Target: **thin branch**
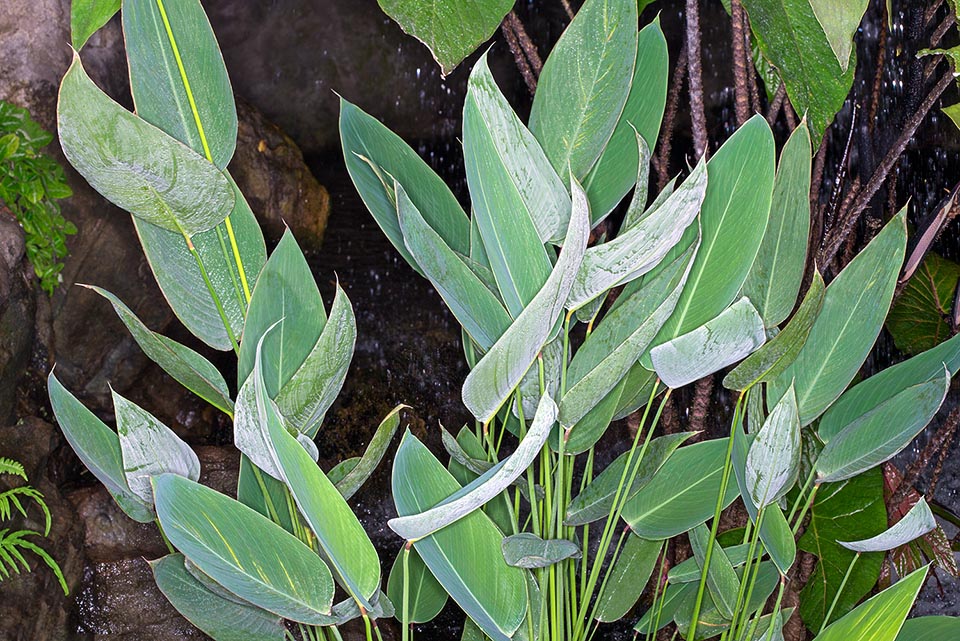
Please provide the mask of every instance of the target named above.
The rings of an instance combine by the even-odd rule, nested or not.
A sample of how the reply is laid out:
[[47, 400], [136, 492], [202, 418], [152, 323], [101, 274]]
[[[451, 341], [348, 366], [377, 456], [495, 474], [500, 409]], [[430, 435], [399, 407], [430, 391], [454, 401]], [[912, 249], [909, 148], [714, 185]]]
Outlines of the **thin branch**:
[[732, 0], [731, 6], [732, 20], [732, 39], [735, 105], [735, 115], [738, 126], [743, 124], [750, 118], [750, 100], [748, 85], [747, 55], [744, 36], [746, 17], [740, 0]]
[[531, 96], [535, 95], [537, 84], [537, 78], [539, 74], [539, 69], [535, 70], [528, 58], [519, 38], [514, 26], [520, 22], [511, 10], [500, 26], [514, 59], [515, 63], [522, 76]]
[[575, 14], [574, 13], [568, 0], [560, 0], [563, 8], [569, 20], [573, 20]]
[[708, 152], [708, 144], [703, 89], [701, 51], [701, 38], [699, 0], [686, 0], [686, 34], [688, 79], [695, 160], [702, 157]]
[[886, 155], [852, 205], [849, 212], [845, 213], [842, 226], [821, 254], [821, 265], [830, 263], [853, 229], [860, 216], [887, 178], [919, 127], [936, 102], [953, 81], [953, 74], [947, 71], [927, 95], [916, 112], [907, 120], [899, 137]]
[[775, 123], [784, 101], [786, 94], [785, 86], [783, 82], [780, 83], [768, 110], [766, 118], [768, 122], [771, 126]]
[[677, 62], [672, 81], [666, 100], [663, 128], [657, 160], [658, 190], [662, 190], [670, 178], [669, 169], [672, 141], [678, 109], [680, 93], [685, 77], [687, 68], [686, 43], [683, 43]]

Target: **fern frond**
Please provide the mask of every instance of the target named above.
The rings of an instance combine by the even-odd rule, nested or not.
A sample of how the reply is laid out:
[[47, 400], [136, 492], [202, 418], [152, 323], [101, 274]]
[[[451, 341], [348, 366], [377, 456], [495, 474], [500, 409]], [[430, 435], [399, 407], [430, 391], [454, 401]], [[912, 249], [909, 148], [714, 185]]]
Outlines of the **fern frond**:
[[44, 536], [48, 535], [51, 525], [51, 515], [48, 508], [43, 499], [43, 494], [31, 486], [18, 486], [0, 493], [0, 521], [10, 519], [14, 508], [26, 519], [27, 513], [19, 497], [25, 497], [34, 501], [44, 513], [45, 523]]
[[28, 480], [25, 470], [22, 464], [12, 459], [0, 457], [0, 474], [4, 474], [18, 476], [24, 480]]
[[10, 569], [16, 574], [20, 574], [19, 562], [28, 573], [32, 570], [20, 550], [29, 551], [45, 563], [54, 573], [65, 595], [70, 593], [61, 569], [55, 560], [42, 548], [26, 538], [30, 536], [42, 536], [37, 532], [30, 530], [21, 530], [12, 532], [8, 529], [0, 530], [0, 581], [10, 576]]

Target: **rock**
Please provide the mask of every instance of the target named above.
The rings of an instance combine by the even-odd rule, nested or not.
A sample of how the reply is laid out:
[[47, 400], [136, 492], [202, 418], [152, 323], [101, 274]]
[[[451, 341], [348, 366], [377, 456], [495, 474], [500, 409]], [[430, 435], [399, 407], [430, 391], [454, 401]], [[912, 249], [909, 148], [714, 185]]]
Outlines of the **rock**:
[[34, 337], [37, 292], [32, 268], [26, 258], [23, 230], [7, 209], [0, 206], [0, 424], [10, 423], [13, 419], [18, 384], [29, 361]]
[[[31, 562], [35, 570], [0, 582], [0, 638], [12, 641], [64, 641], [69, 638], [74, 609], [74, 598], [80, 585], [87, 560], [83, 550], [83, 525], [72, 505], [63, 495], [53, 480], [62, 477], [61, 440], [56, 428], [38, 419], [28, 418], [13, 426], [0, 428], [0, 456], [14, 458], [24, 464], [30, 483], [42, 493], [51, 514], [51, 532], [45, 540], [36, 540], [60, 565], [72, 594], [65, 597], [56, 578], [45, 565]], [[15, 520], [13, 527], [25, 527], [43, 532], [43, 516], [37, 509], [29, 509], [30, 519], [25, 522]], [[0, 522], [0, 529], [11, 526]]]
[[231, 173], [259, 220], [266, 236], [275, 241], [281, 237], [286, 226], [290, 227], [304, 251], [319, 250], [330, 210], [330, 198], [326, 189], [316, 181], [305, 163], [301, 151], [293, 141], [261, 113], [243, 100], [237, 100], [239, 126], [237, 150], [229, 166]]

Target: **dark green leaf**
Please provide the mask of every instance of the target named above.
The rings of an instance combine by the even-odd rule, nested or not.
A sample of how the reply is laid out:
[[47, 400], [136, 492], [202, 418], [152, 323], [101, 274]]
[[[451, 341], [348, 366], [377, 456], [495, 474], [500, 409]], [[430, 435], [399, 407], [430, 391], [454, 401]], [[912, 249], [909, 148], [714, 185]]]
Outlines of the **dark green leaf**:
[[509, 566], [531, 569], [547, 567], [567, 559], [578, 559], [581, 554], [579, 546], [573, 541], [562, 539], [553, 539], [545, 540], [531, 533], [525, 532], [503, 538], [501, 545], [502, 552], [506, 562]]
[[[447, 594], [424, 563], [416, 549], [411, 547], [408, 553], [407, 563], [408, 585], [407, 595], [408, 605], [408, 623], [425, 623], [435, 618], [447, 603]], [[397, 619], [402, 621], [403, 613], [404, 551], [402, 547], [389, 574], [387, 593], [396, 608], [395, 615]]]
[[121, 0], [71, 0], [70, 6], [71, 40], [74, 49], [80, 51], [90, 36], [102, 27], [120, 10]]
[[647, 541], [630, 532], [626, 532], [627, 538], [619, 554], [615, 559], [608, 578], [597, 598], [595, 618], [602, 622], [613, 622], [623, 618], [636, 603], [654, 570], [663, 545], [662, 541]]
[[953, 335], [950, 319], [960, 273], [960, 265], [931, 252], [926, 257], [917, 271], [907, 283], [892, 307], [886, 321], [886, 325], [898, 349], [904, 353], [912, 355], [932, 348]]
[[400, 411], [407, 406], [399, 405], [383, 418], [362, 456], [351, 465], [338, 480], [334, 481], [332, 477], [332, 470], [328, 476], [335, 485], [344, 498], [348, 500], [358, 491], [379, 465], [400, 423]]

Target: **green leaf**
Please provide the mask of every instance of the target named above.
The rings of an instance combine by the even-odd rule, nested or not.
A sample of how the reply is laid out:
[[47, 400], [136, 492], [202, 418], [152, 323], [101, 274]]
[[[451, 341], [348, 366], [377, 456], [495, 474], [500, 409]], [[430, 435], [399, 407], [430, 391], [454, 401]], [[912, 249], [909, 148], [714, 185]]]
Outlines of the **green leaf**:
[[520, 382], [549, 338], [563, 307], [583, 258], [589, 234], [589, 207], [584, 193], [578, 184], [573, 180], [573, 204], [570, 222], [563, 248], [548, 280], [530, 303], [470, 372], [463, 385], [462, 395], [464, 403], [478, 420], [485, 422], [494, 416]]
[[121, 508], [130, 518], [142, 523], [152, 522], [155, 518], [150, 503], [142, 499], [129, 488], [125, 474], [119, 437], [67, 390], [51, 371], [48, 377], [48, 392], [52, 409], [62, 432], [73, 450], [84, 465], [107, 489]]
[[[756, 581], [749, 595], [749, 601], [740, 604], [744, 612], [754, 612], [761, 608], [775, 589], [780, 578], [773, 563], [766, 561], [759, 564]], [[698, 641], [716, 636], [730, 627], [730, 621], [719, 610], [712, 596], [709, 592], [705, 595], [698, 622], [698, 631], [695, 637]], [[683, 635], [688, 636], [688, 631], [692, 618], [693, 603], [696, 592], [695, 588], [693, 593], [674, 615], [674, 620]]]
[[[771, 503], [765, 507], [765, 514], [760, 526], [760, 538], [771, 559], [783, 575], [787, 575], [796, 559], [796, 545], [793, 532], [782, 511], [776, 503]], [[747, 482], [746, 471], [750, 441], [743, 431], [742, 424], [733, 426], [733, 445], [731, 453], [731, 460], [740, 496], [751, 520], [756, 524], [759, 514], [759, 510], [753, 499], [751, 489]]]
[[[172, 310], [190, 332], [215, 349], [230, 351], [232, 344], [222, 319], [195, 260], [184, 242], [181, 234], [163, 229], [134, 217], [133, 221], [143, 249], [155, 278]], [[228, 261], [223, 252], [221, 241], [228, 242], [218, 228], [194, 235], [191, 239], [203, 262], [211, 283], [223, 308], [234, 336], [239, 337], [242, 333], [247, 304], [233, 258]], [[236, 184], [228, 174], [228, 178], [236, 200], [230, 218], [249, 289], [253, 287], [266, 259], [266, 250], [259, 224]]]
[[[565, 525], [573, 527], [587, 524], [607, 517], [614, 507], [614, 497], [624, 475], [629, 452], [624, 452], [612, 462], [569, 503], [564, 521]], [[665, 435], [651, 440], [643, 453], [634, 482], [626, 491], [627, 499], [631, 498], [653, 479], [659, 470], [682, 443], [693, 436], [696, 432], [683, 432], [675, 434]], [[640, 452], [636, 452], [634, 462], [640, 457]]]
[[655, 603], [653, 607], [647, 609], [634, 628], [637, 633], [648, 634], [667, 626], [682, 607], [696, 595], [698, 585], [691, 583], [677, 585], [667, 584], [661, 596], [662, 602]]
[[514, 0], [463, 0], [459, 2], [438, 2], [427, 0], [378, 0], [381, 9], [401, 26], [403, 31], [419, 40], [430, 49], [444, 76], [450, 73], [468, 56], [492, 36], [514, 4]]
[[659, 344], [700, 326], [717, 316], [735, 301], [759, 249], [767, 224], [774, 181], [775, 165], [774, 143], [771, 131], [763, 117], [755, 116], [737, 130], [707, 163], [708, 184], [700, 215], [701, 245], [676, 310], [654, 343]]
[[577, 309], [613, 287], [643, 275], [657, 265], [680, 240], [684, 232], [694, 221], [699, 213], [707, 187], [707, 173], [705, 163], [701, 161], [688, 178], [661, 206], [612, 240], [589, 248], [584, 256], [583, 263], [566, 302], [568, 309]]
[[[740, 581], [730, 561], [721, 546], [715, 546], [711, 559], [706, 578], [708, 587], [714, 603], [721, 615], [728, 620], [732, 619], [736, 602], [740, 589]], [[706, 559], [706, 551], [711, 531], [702, 523], [688, 532], [688, 536], [695, 559], [702, 572]]]
[[776, 501], [795, 484], [798, 474], [800, 459], [800, 427], [796, 397], [792, 385], [774, 407], [758, 432], [750, 448], [746, 461], [745, 478], [753, 503], [760, 509]]
[[908, 446], [933, 418], [945, 399], [950, 386], [950, 372], [944, 368], [940, 377], [909, 388], [883, 402], [842, 429], [827, 442], [816, 463], [818, 481], [837, 481], [849, 478], [883, 463]]
[[634, 185], [642, 185], [641, 189], [645, 194], [649, 168], [636, 153], [636, 135], [652, 145], [658, 138], [666, 102], [669, 67], [669, 58], [667, 44], [657, 18], [654, 22], [641, 29], [638, 35], [636, 61], [629, 93], [614, 131], [596, 163], [584, 180], [583, 184], [590, 200], [592, 223], [595, 224], [608, 215]]
[[841, 619], [833, 623], [815, 637], [815, 641], [848, 641], [852, 639], [868, 639], [872, 641], [895, 641], [926, 578], [929, 566], [925, 566], [911, 573], [889, 588], [872, 597]]
[[200, 475], [200, 462], [193, 450], [169, 428], [143, 409], [121, 396], [111, 389], [125, 474], [130, 490], [148, 504], [154, 503], [150, 478], [165, 473], [173, 473], [197, 481]]
[[751, 354], [765, 342], [766, 338], [762, 320], [748, 298], [742, 298], [715, 318], [708, 321], [702, 326], [655, 347], [650, 352], [650, 357], [656, 372], [663, 383], [674, 389], [678, 388], [715, 372]]
[[525, 532], [505, 537], [501, 543], [502, 552], [506, 562], [509, 566], [531, 569], [548, 567], [567, 559], [577, 559], [581, 557], [580, 547], [576, 542], [565, 539], [553, 539], [545, 540], [531, 533]]
[[[668, 571], [668, 579], [671, 584], [689, 583], [690, 582], [699, 581], [701, 574], [701, 569], [695, 557], [691, 557], [686, 560], [676, 565]], [[724, 553], [731, 564], [734, 568], [739, 568], [745, 564], [749, 553], [749, 543], [736, 545], [724, 548]]]
[[225, 380], [213, 364], [193, 350], [147, 328], [121, 300], [111, 293], [99, 287], [88, 287], [108, 300], [123, 323], [146, 355], [172, 377], [185, 387], [227, 414], [233, 414], [233, 405]]
[[406, 248], [398, 219], [396, 198], [394, 194], [394, 180], [403, 185], [416, 209], [420, 211], [431, 228], [436, 231], [451, 249], [463, 255], [470, 255], [470, 223], [454, 195], [439, 176], [401, 139], [377, 120], [342, 98], [340, 104], [340, 133], [346, 166], [353, 182], [363, 201], [384, 233], [408, 263], [419, 271], [419, 267]]
[[408, 574], [408, 622], [413, 623], [426, 623], [435, 618], [443, 609], [447, 602], [448, 597], [442, 586], [432, 575], [415, 548], [411, 547], [408, 552], [407, 572], [404, 571], [404, 549], [400, 550], [390, 572], [387, 587], [387, 594], [396, 607], [395, 617], [402, 622], [403, 592], [404, 573]]
[[121, 0], [71, 0], [70, 7], [70, 17], [71, 39], [72, 45], [75, 50], [79, 51], [91, 36], [102, 27], [120, 10]]
[[[636, 534], [647, 539], [666, 539], [688, 531], [712, 516], [715, 508], [729, 440], [725, 438], [706, 441], [678, 449], [665, 463], [646, 486], [625, 504], [622, 516]], [[722, 501], [725, 508], [738, 496], [737, 487], [730, 483]]]
[[944, 639], [955, 638], [960, 634], [960, 617], [950, 616], [926, 616], [906, 619], [895, 641], [940, 641]]
[[284, 637], [284, 629], [279, 617], [255, 606], [220, 596], [208, 589], [184, 567], [185, 557], [180, 554], [170, 554], [150, 563], [157, 586], [178, 612], [191, 623], [216, 641], [281, 641]]
[[426, 276], [438, 291], [448, 307], [470, 337], [483, 350], [489, 350], [511, 324], [511, 317], [497, 296], [474, 272], [463, 256], [450, 247], [444, 240], [427, 222], [398, 183], [396, 193], [403, 240]]
[[814, 149], [818, 148], [824, 132], [840, 109], [853, 83], [855, 64], [850, 64], [846, 71], [839, 64], [823, 29], [817, 20], [810, 0], [744, 0], [743, 4], [749, 16], [751, 27], [756, 37], [764, 58], [776, 67], [786, 87], [789, 98], [798, 113], [805, 113], [811, 130]]
[[[483, 511], [477, 510], [457, 522], [413, 544], [433, 575], [470, 618], [494, 641], [507, 641], [522, 624], [527, 610], [524, 570], [506, 565], [500, 547], [502, 534]], [[394, 501], [400, 516], [420, 513], [436, 505], [461, 489], [456, 481], [418, 440], [407, 431], [395, 456], [392, 485]]]
[[781, 397], [788, 386], [794, 381], [802, 425], [809, 424], [826, 410], [840, 395], [854, 377], [872, 348], [880, 330], [891, 300], [905, 252], [906, 241], [905, 210], [888, 223], [861, 253], [857, 255], [827, 287], [820, 312], [802, 349], [792, 364], [768, 385], [773, 397]]
[[225, 169], [235, 150], [238, 127], [234, 95], [223, 58], [213, 31], [199, 0], [125, 0], [122, 13], [123, 26], [132, 92], [137, 115], [206, 157], [220, 169]]
[[615, 559], [605, 584], [597, 597], [595, 619], [602, 622], [613, 622], [623, 618], [637, 602], [653, 571], [663, 546], [662, 541], [647, 541], [628, 531], [626, 540], [619, 554]]
[[[327, 321], [322, 299], [309, 266], [291, 232], [287, 229], [265, 265], [253, 291], [244, 328], [238, 363], [238, 382], [241, 386], [247, 379], [254, 365], [258, 343], [264, 337], [264, 380], [270, 398], [275, 398], [302, 366], [317, 344]], [[279, 328], [267, 335], [267, 329], [279, 322]]]
[[[498, 87], [490, 71], [485, 52], [471, 71], [464, 108], [464, 150], [467, 173], [475, 210], [471, 222], [478, 223], [477, 206], [489, 200], [492, 208], [485, 212], [488, 218], [498, 220], [510, 228], [516, 226], [525, 234], [529, 232], [526, 218], [533, 222], [541, 243], [562, 240], [569, 221], [571, 202], [566, 186], [545, 155], [537, 140], [517, 116]], [[515, 216], [522, 218], [522, 225], [510, 222], [509, 217], [498, 211], [498, 207], [512, 207]], [[495, 225], [493, 231], [509, 235]], [[484, 233], [484, 227], [478, 227], [479, 232]], [[491, 230], [485, 229], [488, 237]]]
[[372, 474], [381, 462], [400, 423], [400, 411], [407, 406], [399, 405], [383, 418], [360, 459], [349, 459], [355, 461], [342, 477], [335, 481], [332, 477], [333, 470], [328, 476], [345, 499], [349, 500], [360, 488]]
[[173, 545], [205, 573], [230, 592], [251, 603], [285, 618], [308, 624], [325, 625], [329, 619], [334, 588], [330, 572], [319, 557], [309, 548], [279, 526], [242, 504], [209, 488], [177, 475], [165, 474], [153, 479], [157, 513], [164, 532]]
[[673, 310], [681, 292], [697, 249], [696, 243], [665, 267], [641, 288], [628, 294], [624, 293], [625, 298], [603, 318], [577, 351], [569, 365], [567, 375], [567, 390], [560, 402], [560, 421], [563, 426], [572, 428], [571, 437], [580, 430], [577, 423], [612, 391], [645, 351]]
[[658, 383], [658, 379], [655, 373], [649, 370], [638, 362], [632, 366], [624, 379], [624, 389], [613, 418], [617, 420], [624, 418], [638, 409], [645, 406], [654, 388]]
[[929, 532], [937, 527], [937, 523], [925, 499], [921, 498], [897, 523], [880, 534], [868, 539], [850, 542], [838, 541], [840, 545], [855, 552], [882, 552], [889, 551], [911, 542]]
[[926, 257], [917, 271], [909, 280], [894, 303], [886, 320], [886, 325], [898, 350], [911, 355], [930, 349], [953, 335], [950, 319], [958, 282], [960, 278], [960, 265], [931, 252]]
[[556, 420], [558, 409], [548, 394], [543, 394], [531, 425], [514, 452], [462, 490], [426, 511], [401, 516], [387, 522], [389, 527], [406, 540], [419, 540], [467, 516], [497, 496], [516, 480], [534, 461], [545, 443]]
[[[820, 487], [811, 510], [809, 525], [798, 543], [798, 547], [817, 556], [820, 560], [800, 596], [800, 614], [807, 627], [815, 631], [820, 629], [825, 615], [832, 603], [854, 553], [840, 546], [836, 541], [875, 535], [887, 529], [887, 514], [883, 499], [883, 480], [880, 470], [875, 469], [841, 483], [824, 484]], [[837, 603], [833, 616], [839, 618], [852, 609], [860, 599], [872, 589], [878, 579], [883, 558], [882, 554], [866, 553], [857, 562], [856, 571], [851, 574]]]
[[[522, 140], [517, 132], [522, 126], [500, 94], [486, 64], [485, 56], [479, 61], [471, 75], [463, 115], [463, 150], [467, 181], [473, 205], [473, 213], [492, 271], [502, 298], [513, 317], [517, 316], [538, 292], [550, 274], [552, 262], [540, 236], [533, 212], [540, 208], [549, 211], [554, 206], [562, 208], [567, 197], [566, 190], [544, 157], [536, 177], [518, 177], [517, 165], [534, 169], [537, 157], [531, 150], [540, 151], [534, 139]], [[552, 220], [551, 236], [560, 236], [569, 224], [569, 203], [564, 211], [556, 213], [554, 217], [565, 215], [565, 220]], [[542, 176], [551, 171], [555, 180], [546, 183]], [[558, 205], [552, 205], [551, 193], [560, 198]], [[517, 140], [508, 140], [512, 129]], [[561, 229], [555, 227], [562, 222], [566, 223]]]
[[736, 390], [744, 390], [753, 385], [775, 379], [788, 367], [792, 364], [803, 347], [821, 309], [824, 295], [824, 282], [818, 271], [815, 270], [811, 284], [799, 308], [785, 328], [724, 377], [723, 384], [725, 388]]
[[338, 283], [329, 316], [317, 341], [300, 366], [280, 389], [276, 397], [277, 404], [285, 418], [302, 433], [313, 439], [319, 430], [325, 414], [338, 395], [345, 380], [353, 354], [357, 333], [355, 316], [350, 301]]
[[637, 4], [632, 0], [587, 0], [566, 29], [546, 60], [539, 78], [530, 116], [530, 128], [540, 141], [547, 156], [561, 177], [571, 173], [581, 181], [597, 161], [612, 135], [623, 111], [629, 93], [637, 55]]
[[862, 19], [869, 4], [868, 0], [849, 0], [845, 2], [837, 3], [830, 0], [810, 0], [810, 4], [816, 17], [822, 28], [842, 70], [846, 73], [853, 49], [853, 40]]
[[235, 199], [229, 183], [216, 167], [181, 143], [123, 108], [99, 89], [83, 70], [79, 57], [75, 52], [73, 62], [62, 80], [58, 104], [58, 130], [64, 153], [75, 169], [106, 199], [151, 224], [189, 236], [215, 227], [231, 212]]
[[925, 352], [884, 370], [849, 389], [838, 399], [822, 417], [817, 428], [818, 434], [823, 441], [829, 441], [845, 427], [876, 408], [879, 404], [888, 400], [909, 388], [929, 381], [942, 375], [945, 366], [953, 376], [960, 368], [960, 336], [951, 339]]
[[[378, 592], [380, 581], [379, 559], [368, 536], [341, 494], [323, 473], [304, 448], [286, 429], [272, 402], [266, 396], [266, 387], [262, 377], [262, 345], [258, 345], [257, 357], [250, 381], [255, 386], [259, 418], [257, 425], [278, 478], [285, 483], [299, 510], [316, 536], [319, 552], [330, 567], [337, 582], [365, 609], [373, 609], [369, 602]], [[266, 335], [260, 342], [265, 343]]]
[[[461, 429], [454, 440], [446, 430], [441, 428], [444, 447], [450, 455], [448, 470], [462, 486], [469, 486], [480, 476], [486, 473], [494, 464], [486, 460], [487, 456], [486, 449], [474, 432], [465, 425]], [[514, 501], [506, 490], [499, 498], [489, 501], [482, 509], [503, 533], [512, 531], [514, 519], [507, 507], [507, 501]], [[527, 486], [526, 479], [521, 477], [514, 481], [514, 486], [520, 489], [529, 502], [529, 495], [523, 491]], [[539, 498], [543, 496], [542, 488], [534, 488], [540, 490]]]
[[770, 217], [757, 257], [744, 283], [743, 292], [758, 309], [767, 327], [777, 326], [788, 317], [794, 307], [801, 286], [806, 259], [810, 223], [811, 151], [809, 129], [803, 124], [795, 129], [782, 150], [774, 184]]

